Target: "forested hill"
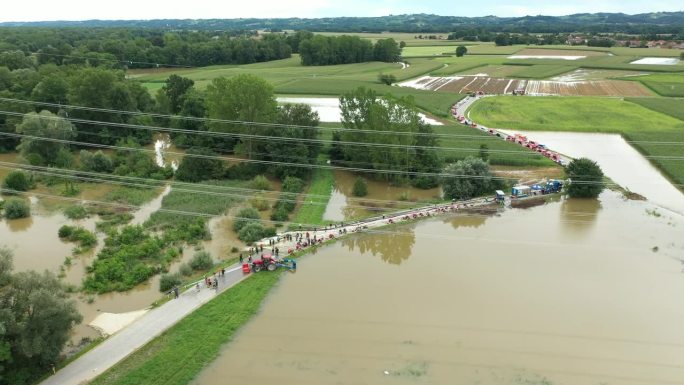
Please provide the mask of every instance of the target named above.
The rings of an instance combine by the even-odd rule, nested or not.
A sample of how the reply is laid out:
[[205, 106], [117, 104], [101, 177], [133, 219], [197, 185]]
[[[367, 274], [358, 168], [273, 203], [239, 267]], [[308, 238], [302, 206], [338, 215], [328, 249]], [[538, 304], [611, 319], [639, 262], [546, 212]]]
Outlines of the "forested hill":
[[250, 19], [162, 20], [104, 20], [25, 22], [5, 22], [0, 25], [6, 27], [31, 26], [36, 27], [110, 27], [208, 30], [252, 30], [256, 29], [329, 31], [342, 32], [382, 31], [405, 32], [446, 32], [464, 28], [481, 28], [494, 32], [573, 32], [577, 31], [641, 33], [648, 32], [680, 32], [684, 27], [684, 12], [660, 12], [631, 15], [616, 13], [577, 14], [557, 17], [550, 16], [500, 17], [491, 16], [477, 17], [442, 16], [425, 14], [403, 15], [394, 15], [379, 17], [345, 17], [306, 19], [296, 18], [266, 19]]

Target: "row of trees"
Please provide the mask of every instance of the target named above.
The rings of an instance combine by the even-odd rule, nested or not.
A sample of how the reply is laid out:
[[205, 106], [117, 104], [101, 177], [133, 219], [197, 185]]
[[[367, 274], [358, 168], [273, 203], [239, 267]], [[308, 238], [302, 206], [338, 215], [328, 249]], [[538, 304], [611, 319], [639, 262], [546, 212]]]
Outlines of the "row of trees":
[[[85, 64], [115, 68], [148, 68], [168, 64], [194, 66], [204, 66], [218, 64], [244, 64], [281, 59], [290, 57], [292, 50], [283, 34], [265, 34], [257, 37], [254, 32], [232, 31], [183, 31], [96, 29], [92, 30], [78, 29], [58, 29], [49, 34], [43, 29], [0, 29], [0, 50], [4, 52], [0, 57], [0, 66], [6, 66], [11, 69], [30, 68], [36, 64], [79, 65]], [[29, 55], [35, 54], [35, 61]]]
[[302, 65], [327, 65], [356, 63], [372, 61], [391, 62], [399, 61], [401, 53], [401, 49], [398, 43], [393, 39], [381, 39], [373, 44], [369, 40], [363, 39], [357, 36], [332, 36], [314, 35], [314, 36], [299, 43], [298, 48], [301, 58]]

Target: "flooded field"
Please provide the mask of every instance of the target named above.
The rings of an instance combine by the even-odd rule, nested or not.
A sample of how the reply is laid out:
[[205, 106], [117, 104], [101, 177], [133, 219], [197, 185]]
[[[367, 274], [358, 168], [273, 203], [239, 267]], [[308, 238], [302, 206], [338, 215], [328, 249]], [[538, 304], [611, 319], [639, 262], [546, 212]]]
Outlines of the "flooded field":
[[385, 234], [359, 235], [334, 244], [302, 259], [298, 273], [284, 276], [259, 313], [192, 383], [208, 385], [232, 380], [237, 383], [262, 384], [387, 384], [586, 385], [612, 384], [629, 385], [677, 384], [684, 378], [684, 308], [679, 304], [684, 293], [682, 217], [670, 215], [655, 218], [646, 212], [654, 207], [646, 202], [624, 201], [618, 193], [605, 192], [599, 200], [563, 200], [528, 209], [508, 210], [501, 215], [462, 214], [414, 224]]
[[[341, 122], [341, 111], [339, 105], [339, 98], [310, 98], [288, 97], [278, 97], [277, 100], [279, 104], [306, 104], [310, 106], [312, 110], [318, 113], [321, 122]], [[443, 125], [443, 123], [439, 121], [426, 116], [425, 114], [419, 113], [419, 115], [425, 123], [432, 125]]]
[[[352, 193], [354, 183], [357, 177], [354, 173], [336, 169], [334, 173], [335, 182], [334, 189], [325, 211], [323, 220], [341, 221], [362, 218], [390, 210], [399, 210], [414, 204], [418, 201], [427, 201], [441, 198], [441, 188], [436, 188], [425, 190], [407, 186], [391, 186], [383, 182], [367, 179], [368, 195], [361, 198], [354, 197]], [[377, 202], [380, 200], [392, 202]]]
[[626, 142], [620, 135], [612, 134], [577, 133], [555, 132], [519, 132], [532, 140], [546, 145], [553, 150], [572, 157], [587, 157], [597, 162], [601, 167], [604, 173], [616, 183], [647, 198], [657, 204], [684, 215], [684, 194], [676, 188], [653, 166], [636, 150]]

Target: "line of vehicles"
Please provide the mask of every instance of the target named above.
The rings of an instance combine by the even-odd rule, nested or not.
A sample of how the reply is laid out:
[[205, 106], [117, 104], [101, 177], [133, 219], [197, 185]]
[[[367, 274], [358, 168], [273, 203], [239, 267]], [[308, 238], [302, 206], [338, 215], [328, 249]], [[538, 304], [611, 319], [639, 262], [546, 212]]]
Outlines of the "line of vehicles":
[[[451, 109], [452, 116], [459, 122], [463, 124], [480, 130], [489, 134], [510, 142], [516, 143], [531, 150], [539, 153], [544, 156], [561, 165], [565, 165], [561, 156], [557, 153], [549, 149], [543, 144], [530, 140], [524, 135], [517, 133], [510, 135], [500, 132], [496, 130], [479, 125], [477, 123], [470, 121], [464, 116], [460, 114], [459, 109], [464, 100], [463, 100], [458, 103], [453, 105]], [[484, 96], [484, 92], [481, 91], [469, 94], [470, 97], [477, 97]]]

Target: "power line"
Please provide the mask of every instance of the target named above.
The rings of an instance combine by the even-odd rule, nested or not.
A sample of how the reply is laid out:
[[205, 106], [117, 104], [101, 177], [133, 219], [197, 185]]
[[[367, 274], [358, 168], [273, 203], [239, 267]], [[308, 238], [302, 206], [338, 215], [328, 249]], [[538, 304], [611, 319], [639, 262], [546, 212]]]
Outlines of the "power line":
[[[41, 55], [57, 57], [72, 58], [88, 60], [95, 61], [93, 60], [108, 62], [114, 62], [126, 64], [137, 64], [152, 65], [158, 67], [165, 67], [188, 68], [196, 68], [192, 66], [173, 64], [165, 64], [150, 62], [146, 62], [127, 60], [112, 59], [106, 58], [93, 57], [70, 55], [56, 54], [41, 52], [35, 52], [31, 55]], [[115, 56], [114, 54], [97, 52], [97, 54], [109, 54]]]
[[[128, 184], [146, 188], [158, 188], [169, 186], [175, 189], [179, 186], [182, 188], [188, 187], [205, 189], [203, 190], [195, 190], [177, 189], [180, 191], [197, 192], [201, 194], [205, 191], [214, 190], [225, 190], [236, 193], [232, 196], [248, 197], [239, 193], [261, 193], [265, 190], [207, 184], [182, 182], [174, 181], [170, 183], [158, 179], [134, 177], [65, 169], [58, 169], [49, 167], [28, 165], [0, 161], [0, 168], [23, 170], [33, 172], [60, 177], [74, 177], [77, 179], [82, 178], [78, 175], [88, 175], [84, 179], [96, 180], [105, 183], [116, 183], [118, 179], [122, 181], [122, 185]], [[375, 199], [363, 198], [354, 198], [362, 201], [381, 204], [398, 204], [413, 205], [420, 202], [411, 202], [396, 200]], [[279, 192], [279, 194], [296, 198], [301, 197], [306, 198], [319, 199], [323, 198], [328, 199], [329, 195]], [[498, 213], [499, 209], [478, 208], [477, 212], [485, 212]], [[576, 212], [571, 212], [576, 216], [591, 216], [591, 214]], [[216, 195], [222, 195], [231, 196], [231, 194], [226, 194], [216, 193]], [[316, 202], [309, 201], [304, 204], [311, 204]], [[352, 206], [366, 208], [366, 206]], [[352, 207], [350, 204], [344, 207]], [[297, 199], [288, 201], [299, 201]], [[490, 217], [488, 214], [483, 216]], [[211, 192], [207, 194], [215, 194]]]
[[[305, 168], [309, 168], [333, 170], [341, 170], [368, 173], [377, 173], [399, 175], [428, 176], [460, 178], [465, 179], [511, 180], [517, 181], [518, 178], [490, 176], [483, 176], [451, 174], [444, 172], [437, 173], [380, 169], [372, 169], [326, 165], [304, 164], [252, 159], [246, 159], [196, 154], [185, 154], [173, 152], [167, 152], [167, 154], [206, 159], [210, 159], [270, 165], [276, 165]], [[88, 143], [62, 139], [39, 137], [19, 134], [0, 132], [0, 136], [5, 136], [31, 139], [84, 146], [89, 146], [97, 148], [118, 149], [141, 152], [155, 153], [155, 151], [143, 148], [135, 148], [119, 146]], [[582, 184], [601, 184], [605, 185], [618, 186], [617, 184], [609, 183], [586, 181], [576, 181], [573, 183]]]
[[[53, 107], [102, 112], [108, 113], [138, 116], [146, 116], [162, 118], [223, 123], [244, 125], [258, 127], [285, 127], [322, 130], [339, 131], [344, 131], [349, 129], [342, 127], [309, 126], [262, 122], [256, 122], [185, 116], [135, 111], [131, 111], [91, 107], [54, 103], [33, 101], [20, 99], [0, 97], [0, 101], [13, 102], [13, 103], [39, 105]], [[466, 135], [434, 133], [404, 132], [400, 132], [381, 130], [354, 129], [353, 132], [358, 133], [379, 134], [397, 136], [405, 135], [416, 136], [432, 136], [444, 138], [465, 138], [493, 140], [502, 140], [501, 138], [489, 135]], [[684, 142], [650, 141], [626, 141], [627, 143], [640, 144], [660, 144], [667, 145], [671, 144], [684, 145]]]
[[[218, 137], [243, 138], [261, 141], [271, 141], [293, 143], [309, 143], [319, 145], [330, 143], [352, 146], [399, 149], [397, 150], [420, 149], [447, 151], [479, 152], [480, 148], [466, 148], [431, 146], [403, 145], [399, 144], [380, 144], [360, 142], [337, 141], [322, 139], [296, 138], [281, 136], [275, 136], [248, 134], [226, 132], [190, 130], [184, 129], [142, 125], [126, 123], [120, 123], [96, 121], [73, 118], [67, 118], [56, 116], [42, 116], [38, 114], [35, 117], [46, 120], [53, 120], [57, 121], [65, 120], [70, 122], [100, 126], [140, 129], [151, 131], [173, 132], [194, 135]], [[536, 152], [515, 150], [505, 150], [487, 149], [491, 153], [497, 153], [518, 154], [527, 156], [528, 154], [542, 156]], [[0, 115], [19, 116], [25, 116], [26, 114], [17, 112], [0, 110]]]

